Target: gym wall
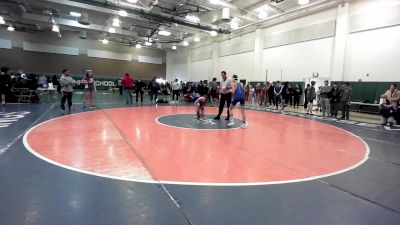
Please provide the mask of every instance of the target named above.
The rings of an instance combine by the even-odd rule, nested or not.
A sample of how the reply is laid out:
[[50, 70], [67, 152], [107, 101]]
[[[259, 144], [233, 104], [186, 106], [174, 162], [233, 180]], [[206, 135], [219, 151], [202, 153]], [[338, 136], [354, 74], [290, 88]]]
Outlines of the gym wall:
[[165, 78], [166, 68], [165, 60], [166, 56], [164, 50], [146, 48], [136, 49], [135, 47], [131, 48], [117, 43], [111, 43], [104, 45], [99, 41], [88, 39], [85, 40], [78, 37], [79, 33], [73, 32], [62, 32], [62, 38], [58, 38], [54, 32], [45, 32], [36, 34], [19, 32], [11, 32], [1, 29], [0, 32], [0, 56], [1, 66], [10, 66], [15, 72], [21, 69], [28, 73], [61, 74], [62, 69], [68, 68], [73, 75], [82, 76], [87, 69], [91, 69], [96, 76], [111, 77], [121, 77], [127, 72], [131, 74], [135, 77], [140, 77], [143, 79], [150, 79], [155, 76]]

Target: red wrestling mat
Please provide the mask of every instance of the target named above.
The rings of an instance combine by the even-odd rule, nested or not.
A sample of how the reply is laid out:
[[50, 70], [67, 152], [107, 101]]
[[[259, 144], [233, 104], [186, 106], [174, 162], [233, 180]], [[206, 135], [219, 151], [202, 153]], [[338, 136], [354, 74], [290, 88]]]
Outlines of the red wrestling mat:
[[[75, 114], [47, 121], [31, 129], [24, 137], [25, 146], [35, 155], [54, 164], [77, 171], [112, 178], [145, 182], [154, 182], [215, 185], [242, 185], [284, 183], [308, 180], [344, 172], [361, 164], [367, 159], [369, 152], [368, 146], [358, 137], [336, 127], [310, 120], [277, 114], [246, 110], [249, 126], [245, 129], [209, 130], [189, 129], [167, 126], [159, 123], [155, 120], [162, 115], [195, 113], [193, 107], [167, 106], [165, 107], [148, 107], [111, 109]], [[215, 114], [217, 109], [213, 108], [206, 108], [206, 114]], [[240, 116], [239, 110], [235, 110], [235, 117]]]

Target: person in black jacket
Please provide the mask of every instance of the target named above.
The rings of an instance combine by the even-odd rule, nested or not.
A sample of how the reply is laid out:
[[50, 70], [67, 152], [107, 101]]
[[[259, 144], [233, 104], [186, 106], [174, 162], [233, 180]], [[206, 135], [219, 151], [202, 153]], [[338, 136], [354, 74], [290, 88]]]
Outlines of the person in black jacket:
[[290, 83], [287, 83], [286, 91], [285, 104], [287, 105], [289, 103], [291, 107], [293, 105], [293, 101], [292, 99], [294, 94], [294, 90], [291, 85]]
[[143, 97], [145, 85], [143, 81], [140, 80], [142, 79], [138, 79], [138, 80], [135, 85], [136, 101], [137, 102], [138, 102], [139, 94], [140, 96], [141, 102], [143, 102]]
[[304, 97], [305, 95], [304, 100], [304, 108], [306, 111], [308, 104], [307, 94], [307, 90], [310, 86], [310, 83], [309, 85], [308, 83], [304, 91]]
[[329, 116], [337, 118], [338, 112], [338, 111], [340, 107], [340, 90], [337, 83], [333, 83], [331, 94], [330, 104], [331, 110], [330, 109], [331, 115]]
[[158, 95], [158, 93], [160, 89], [160, 84], [156, 81], [156, 77], [154, 77], [150, 82], [148, 86], [149, 91], [150, 95], [150, 99], [152, 102], [154, 98], [154, 101], [157, 101]]
[[302, 90], [300, 85], [298, 84], [297, 83], [293, 91], [294, 101], [294, 108], [296, 108], [296, 104], [298, 109], [299, 106], [300, 98], [302, 95]]
[[0, 93], [2, 106], [4, 107], [6, 102], [6, 95], [8, 95], [11, 91], [11, 82], [10, 69], [7, 67], [3, 67], [2, 69], [1, 67], [0, 80]]

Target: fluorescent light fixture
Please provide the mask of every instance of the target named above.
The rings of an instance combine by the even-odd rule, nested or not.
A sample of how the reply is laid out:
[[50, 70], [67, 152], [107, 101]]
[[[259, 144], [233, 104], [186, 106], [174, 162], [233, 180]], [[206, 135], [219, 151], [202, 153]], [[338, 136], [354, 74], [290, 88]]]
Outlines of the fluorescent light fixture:
[[104, 44], [108, 44], [110, 42], [106, 39], [103, 39], [102, 42]]
[[110, 34], [111, 33], [115, 33], [116, 32], [115, 28], [111, 27], [109, 29]]
[[7, 26], [7, 30], [10, 31], [15, 31], [15, 29], [11, 24], [8, 28]]
[[132, 3], [137, 3], [137, 0], [127, 0], [127, 2]]
[[265, 11], [263, 10], [259, 12], [258, 17], [260, 19], [266, 19], [268, 17], [268, 13]]
[[70, 15], [74, 17], [81, 17], [81, 13], [75, 12], [70, 12]]
[[117, 17], [113, 19], [112, 26], [117, 27], [119, 27], [121, 22], [118, 17]]
[[120, 16], [125, 17], [128, 15], [126, 11], [124, 10], [120, 10], [119, 13]]
[[165, 36], [170, 36], [171, 34], [171, 32], [165, 30], [161, 30], [157, 33], [160, 35]]
[[182, 42], [183, 46], [188, 46], [189, 44], [189, 42], [188, 41], [184, 41]]
[[222, 19], [230, 19], [230, 9], [228, 8], [223, 8], [222, 11]]
[[194, 38], [194, 42], [200, 42], [200, 38], [197, 36], [195, 37]]
[[235, 21], [231, 21], [230, 24], [231, 29], [234, 30], [238, 29], [239, 27], [238, 22]]
[[176, 50], [178, 48], [174, 45], [170, 48], [172, 48], [172, 50]]
[[139, 44], [137, 44], [134, 46], [138, 49], [140, 49], [142, 46]]
[[221, 4], [222, 3], [221, 0], [210, 0], [208, 1], [212, 4]]
[[5, 22], [4, 18], [0, 16], [0, 24], [5, 24]]
[[52, 27], [52, 31], [55, 32], [59, 32], [60, 30], [59, 31], [59, 26], [54, 24]]
[[195, 23], [199, 23], [200, 21], [200, 20], [197, 16], [193, 15], [191, 15], [187, 14], [185, 18], [187, 20]]
[[308, 0], [298, 0], [298, 4], [300, 5], [304, 5], [309, 4], [310, 1]]
[[153, 44], [151, 42], [145, 41], [145, 45], [147, 46], [151, 46]]
[[215, 31], [211, 31], [210, 34], [212, 36], [217, 36], [217, 32]]

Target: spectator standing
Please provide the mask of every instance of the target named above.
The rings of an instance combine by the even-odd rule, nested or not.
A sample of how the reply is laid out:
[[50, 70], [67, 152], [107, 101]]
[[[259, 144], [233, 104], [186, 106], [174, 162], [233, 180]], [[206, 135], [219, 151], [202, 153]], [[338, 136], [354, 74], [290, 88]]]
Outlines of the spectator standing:
[[349, 82], [345, 82], [342, 86], [340, 90], [340, 102], [342, 114], [341, 119], [349, 119], [349, 114], [352, 91], [352, 87], [351, 89]]
[[276, 109], [278, 109], [278, 105], [281, 104], [282, 104], [282, 95], [283, 87], [280, 83], [280, 81], [277, 81], [275, 85], [274, 86], [274, 91], [275, 101], [275, 105]]
[[181, 84], [178, 81], [178, 79], [175, 79], [175, 81], [172, 85], [172, 100], [174, 103], [175, 99], [175, 95], [176, 97], [176, 102], [178, 102], [179, 98], [180, 92], [182, 88]]
[[155, 103], [156, 102], [158, 97], [158, 93], [160, 90], [160, 84], [156, 81], [156, 77], [154, 77], [150, 82], [148, 86], [149, 91], [150, 95], [150, 99], [153, 103], [153, 98]]
[[337, 83], [333, 83], [333, 87], [332, 87], [330, 103], [331, 111], [331, 116], [336, 118], [338, 114], [338, 111], [340, 107], [340, 90]]
[[131, 78], [129, 73], [126, 73], [124, 77], [122, 78], [121, 83], [123, 90], [126, 101], [126, 104], [131, 104], [133, 103], [132, 98], [133, 98], [132, 95], [135, 85], [134, 80]]
[[306, 93], [307, 105], [308, 106], [307, 110], [307, 114], [313, 115], [313, 102], [316, 98], [315, 83], [317, 82], [313, 81], [312, 81], [310, 86], [306, 89]]
[[217, 95], [217, 86], [218, 86], [217, 82], [217, 78], [213, 78], [212, 81], [211, 83], [210, 81], [210, 91], [211, 99], [211, 103], [216, 102], [218, 96]]
[[291, 84], [289, 83], [287, 83], [287, 87], [285, 92], [286, 94], [285, 103], [287, 106], [288, 102], [292, 108], [293, 102], [293, 100], [294, 90]]
[[294, 107], [295, 109], [297, 105], [297, 109], [299, 107], [300, 99], [302, 95], [302, 90], [299, 84], [296, 84], [294, 89], [293, 91], [294, 103]]
[[61, 72], [63, 73], [61, 76], [60, 80], [62, 96], [61, 101], [61, 111], [65, 112], [65, 105], [66, 99], [68, 102], [68, 112], [71, 113], [72, 109], [72, 104], [73, 88], [76, 83], [76, 82], [70, 75], [70, 71], [67, 69], [65, 69]]
[[135, 88], [136, 98], [136, 102], [138, 102], [139, 94], [140, 96], [141, 102], [143, 102], [143, 96], [145, 87], [145, 83], [140, 79], [139, 78], [137, 82], [135, 82]]
[[270, 85], [268, 91], [268, 98], [269, 104], [270, 106], [275, 105], [274, 87], [274, 86], [273, 82], [270, 82]]
[[91, 109], [94, 109], [94, 93], [96, 90], [95, 79], [94, 81], [93, 73], [90, 69], [86, 72], [86, 76], [84, 78], [81, 82], [84, 86], [84, 96], [83, 107], [85, 112], [86, 110], [86, 103], [89, 99]]
[[10, 92], [11, 94], [11, 86], [12, 86], [10, 73], [10, 69], [7, 67], [3, 67], [2, 69], [1, 67], [0, 80], [0, 89], [1, 103], [3, 107], [5, 107], [6, 101], [6, 97]]
[[324, 86], [322, 86], [320, 93], [320, 102], [322, 111], [322, 115], [323, 117], [328, 116], [330, 116], [330, 99], [331, 95], [332, 87], [329, 86], [329, 81], [327, 80], [324, 81]]

